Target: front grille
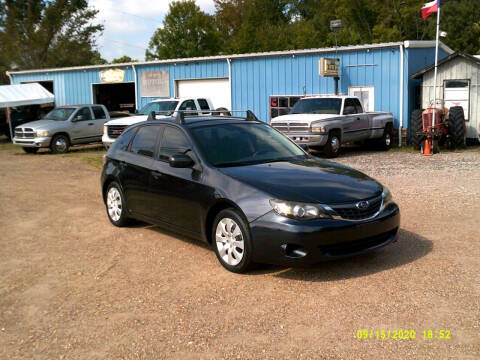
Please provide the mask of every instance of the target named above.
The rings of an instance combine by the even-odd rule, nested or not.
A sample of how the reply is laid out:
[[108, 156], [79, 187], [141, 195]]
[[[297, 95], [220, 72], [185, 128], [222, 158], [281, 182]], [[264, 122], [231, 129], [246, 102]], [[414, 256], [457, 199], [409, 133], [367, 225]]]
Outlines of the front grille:
[[25, 139], [32, 139], [36, 137], [36, 133], [30, 128], [16, 128], [15, 131], [15, 136], [16, 138]]
[[378, 197], [368, 200], [368, 206], [364, 209], [356, 207], [359, 202], [348, 204], [340, 205], [330, 206], [341, 218], [349, 220], [360, 220], [367, 219], [375, 215], [380, 209], [382, 202], [382, 197], [378, 195]]
[[125, 125], [108, 125], [107, 128], [108, 136], [111, 138], [116, 138], [120, 136], [123, 132], [127, 126]]
[[272, 127], [282, 132], [300, 132], [304, 133], [305, 132], [309, 132], [310, 127], [308, 123], [288, 122], [284, 122], [286, 123], [272, 123]]

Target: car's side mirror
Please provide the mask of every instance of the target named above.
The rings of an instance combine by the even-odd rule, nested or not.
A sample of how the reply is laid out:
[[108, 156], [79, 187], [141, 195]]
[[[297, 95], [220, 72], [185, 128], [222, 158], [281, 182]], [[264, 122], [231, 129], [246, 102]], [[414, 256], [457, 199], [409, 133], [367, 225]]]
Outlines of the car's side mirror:
[[299, 144], [299, 147], [303, 149], [303, 150], [308, 152], [309, 148], [307, 144]]
[[174, 154], [170, 156], [169, 161], [169, 165], [174, 168], [186, 168], [191, 167], [195, 164], [191, 157], [185, 154], [177, 153], [179, 154]]
[[84, 115], [78, 115], [74, 117], [73, 121], [75, 122], [79, 121], [83, 121], [85, 119]]
[[355, 107], [353, 106], [345, 106], [343, 113], [344, 115], [348, 115], [356, 113], [355, 112]]

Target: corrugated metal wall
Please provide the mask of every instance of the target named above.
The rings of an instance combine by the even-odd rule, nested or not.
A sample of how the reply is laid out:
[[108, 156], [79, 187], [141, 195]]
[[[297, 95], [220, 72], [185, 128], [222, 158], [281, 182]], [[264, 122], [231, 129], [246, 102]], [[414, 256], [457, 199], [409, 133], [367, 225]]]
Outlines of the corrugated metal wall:
[[[461, 57], [457, 57], [443, 64], [438, 68], [437, 79], [437, 94], [436, 99], [444, 99], [444, 80], [470, 80], [470, 93], [469, 98], [470, 102], [469, 121], [466, 123], [467, 127], [467, 137], [472, 138], [477, 137], [479, 133], [480, 105], [480, 65]], [[426, 108], [430, 105], [430, 101], [434, 98], [433, 90], [434, 76], [434, 71], [429, 71], [423, 75], [422, 90], [422, 108]]]
[[269, 108], [268, 99], [270, 95], [302, 95], [305, 89], [305, 94], [325, 94], [334, 92], [334, 80], [330, 77], [320, 77], [318, 73], [318, 62], [321, 57], [333, 58], [338, 57], [340, 61], [340, 76], [339, 91], [347, 95], [349, 86], [375, 86], [375, 110], [391, 111], [394, 115], [397, 127], [399, 112], [399, 76], [400, 70], [399, 47], [390, 48], [362, 50], [334, 53], [297, 55], [293, 56], [236, 59], [232, 60], [232, 109], [252, 109], [264, 122], [269, 120]]

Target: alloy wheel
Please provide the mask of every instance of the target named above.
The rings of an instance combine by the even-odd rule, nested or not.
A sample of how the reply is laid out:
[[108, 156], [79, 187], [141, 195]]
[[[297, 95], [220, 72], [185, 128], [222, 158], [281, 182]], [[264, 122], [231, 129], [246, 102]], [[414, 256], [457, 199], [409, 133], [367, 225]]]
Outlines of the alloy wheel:
[[114, 222], [119, 221], [122, 214], [122, 201], [120, 193], [117, 188], [113, 187], [109, 189], [107, 196], [107, 203], [108, 213], [110, 217]]
[[227, 264], [234, 267], [240, 263], [244, 255], [244, 246], [245, 248], [244, 237], [240, 227], [232, 218], [223, 218], [218, 223], [215, 234], [216, 240], [216, 244], [220, 258]]

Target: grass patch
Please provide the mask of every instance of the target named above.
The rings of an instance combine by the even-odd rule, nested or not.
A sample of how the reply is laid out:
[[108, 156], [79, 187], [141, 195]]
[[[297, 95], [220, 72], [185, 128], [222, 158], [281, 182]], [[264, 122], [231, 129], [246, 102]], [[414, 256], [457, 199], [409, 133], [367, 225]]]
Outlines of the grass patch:
[[1, 142], [0, 145], [0, 151], [11, 150], [17, 149], [19, 147], [17, 147], [10, 142]]
[[98, 169], [101, 169], [103, 165], [103, 156], [105, 153], [105, 149], [102, 147], [97, 146], [93, 147], [89, 147], [78, 149], [72, 148], [69, 153], [62, 155], [64, 157], [69, 157], [78, 158], [86, 162], [90, 165]]

